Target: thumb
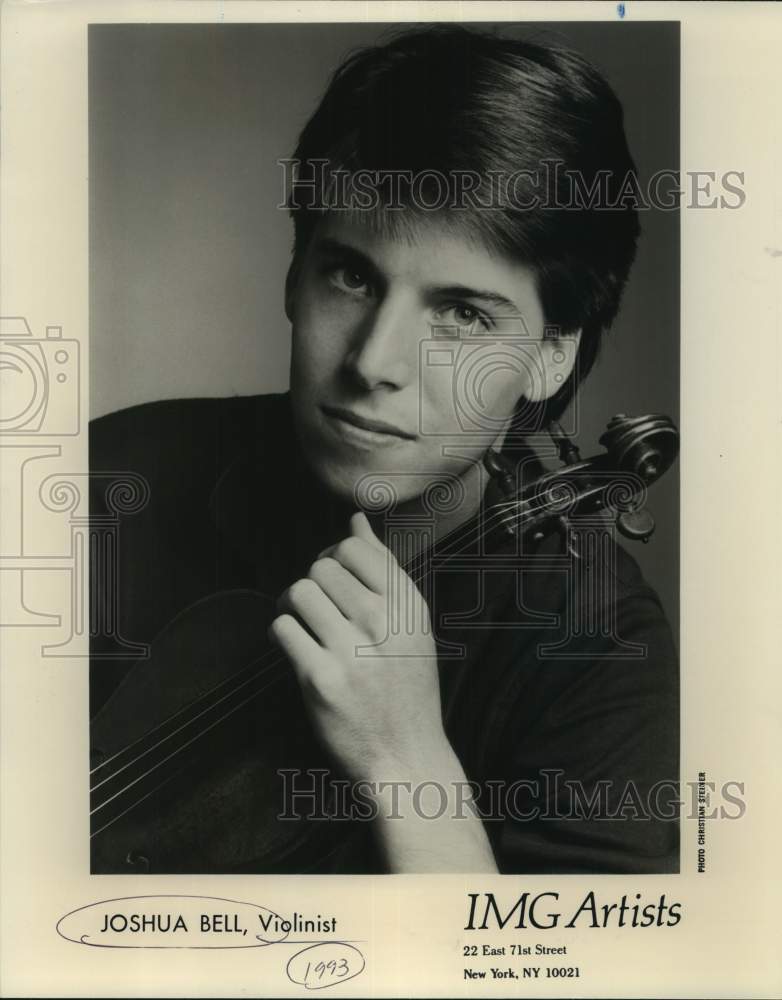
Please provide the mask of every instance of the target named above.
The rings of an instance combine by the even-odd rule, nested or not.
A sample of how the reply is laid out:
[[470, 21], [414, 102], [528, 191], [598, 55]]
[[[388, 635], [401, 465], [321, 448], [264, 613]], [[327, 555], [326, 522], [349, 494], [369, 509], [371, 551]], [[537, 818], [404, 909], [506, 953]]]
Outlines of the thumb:
[[352, 535], [360, 538], [382, 551], [387, 552], [386, 547], [375, 534], [366, 515], [362, 512], [358, 512], [351, 517], [350, 524]]

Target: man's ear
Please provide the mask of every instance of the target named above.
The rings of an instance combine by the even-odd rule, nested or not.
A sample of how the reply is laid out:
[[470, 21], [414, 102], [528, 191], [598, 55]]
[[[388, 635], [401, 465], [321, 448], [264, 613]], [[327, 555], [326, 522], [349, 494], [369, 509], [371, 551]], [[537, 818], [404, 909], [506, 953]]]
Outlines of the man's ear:
[[294, 303], [299, 274], [299, 264], [298, 257], [294, 255], [287, 273], [285, 283], [285, 295], [284, 304], [286, 316], [290, 322], [293, 322]]
[[538, 344], [540, 351], [537, 363], [533, 363], [534, 371], [531, 372], [531, 384], [525, 396], [530, 402], [543, 402], [558, 392], [571, 374], [576, 364], [581, 338], [581, 328], [577, 330], [551, 336], [546, 334]]

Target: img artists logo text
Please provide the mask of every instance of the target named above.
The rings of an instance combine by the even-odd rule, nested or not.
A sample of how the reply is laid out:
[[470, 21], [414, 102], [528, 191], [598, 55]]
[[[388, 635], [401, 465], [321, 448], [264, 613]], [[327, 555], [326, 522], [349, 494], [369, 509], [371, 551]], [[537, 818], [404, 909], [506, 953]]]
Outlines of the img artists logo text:
[[554, 891], [534, 894], [524, 892], [508, 905], [498, 901], [494, 893], [468, 893], [469, 906], [467, 922], [464, 929], [469, 931], [495, 929], [522, 929], [533, 928], [542, 930], [563, 927], [619, 928], [628, 927], [638, 928], [676, 926], [681, 919], [681, 903], [668, 902], [664, 893], [654, 900], [646, 900], [640, 892], [605, 902], [598, 899], [592, 890], [575, 906], [564, 907], [559, 905], [560, 893]]

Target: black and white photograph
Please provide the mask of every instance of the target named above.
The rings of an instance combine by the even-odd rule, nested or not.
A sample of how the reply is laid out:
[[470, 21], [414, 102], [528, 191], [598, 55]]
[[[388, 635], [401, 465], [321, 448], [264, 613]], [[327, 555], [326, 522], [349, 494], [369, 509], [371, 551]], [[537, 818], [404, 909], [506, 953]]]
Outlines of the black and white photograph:
[[[679, 171], [679, 31], [676, 23], [505, 25], [93, 25], [90, 30], [90, 216], [92, 560], [91, 851], [93, 872], [378, 873], [382, 872], [657, 873], [678, 871], [678, 492], [679, 210], [672, 192]], [[135, 495], [107, 546], [100, 531], [125, 490]]]
[[776, 927], [779, 727], [779, 330], [782, 254], [779, 204], [782, 17], [774, 3], [580, 3], [261, 0], [5, 0], [0, 18], [0, 995], [26, 997], [370, 997], [777, 998], [782, 990]]

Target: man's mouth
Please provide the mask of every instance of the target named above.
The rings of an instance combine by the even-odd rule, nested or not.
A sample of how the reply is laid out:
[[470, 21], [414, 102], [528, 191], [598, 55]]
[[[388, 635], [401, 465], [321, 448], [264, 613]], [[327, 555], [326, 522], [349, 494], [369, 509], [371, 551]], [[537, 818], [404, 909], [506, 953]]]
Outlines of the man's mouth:
[[331, 426], [345, 439], [359, 444], [374, 445], [380, 445], [396, 443], [406, 440], [415, 440], [417, 435], [388, 422], [365, 416], [341, 407], [322, 405], [321, 409], [327, 418]]

